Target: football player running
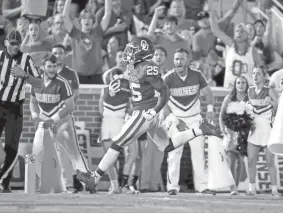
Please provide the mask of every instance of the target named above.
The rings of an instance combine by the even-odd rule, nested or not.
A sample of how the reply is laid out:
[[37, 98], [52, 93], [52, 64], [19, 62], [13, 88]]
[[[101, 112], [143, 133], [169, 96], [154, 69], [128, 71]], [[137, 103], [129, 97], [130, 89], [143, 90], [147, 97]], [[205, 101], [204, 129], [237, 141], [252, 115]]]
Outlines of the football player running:
[[[124, 62], [127, 63], [127, 77], [131, 91], [131, 100], [133, 108], [133, 114], [129, 120], [123, 126], [119, 134], [111, 139], [112, 144], [100, 162], [97, 169], [93, 172], [84, 172], [77, 170], [78, 178], [87, 185], [90, 190], [90, 194], [96, 192], [96, 186], [101, 178], [110, 166], [112, 166], [116, 161], [120, 152], [123, 148], [136, 140], [141, 135], [146, 132], [147, 132], [161, 151], [169, 152], [195, 138], [201, 135], [213, 135], [218, 137], [222, 137], [220, 130], [214, 126], [203, 121], [198, 128], [188, 129], [180, 132], [178, 131], [168, 139], [167, 130], [171, 131], [172, 123], [174, 122], [167, 122], [167, 125], [162, 125], [166, 114], [160, 112], [169, 100], [170, 93], [168, 87], [159, 74], [158, 66], [152, 61], [154, 51], [154, 47], [152, 43], [148, 38], [142, 37], [137, 37], [125, 47], [123, 58]], [[155, 94], [155, 90], [161, 94], [157, 98]]]

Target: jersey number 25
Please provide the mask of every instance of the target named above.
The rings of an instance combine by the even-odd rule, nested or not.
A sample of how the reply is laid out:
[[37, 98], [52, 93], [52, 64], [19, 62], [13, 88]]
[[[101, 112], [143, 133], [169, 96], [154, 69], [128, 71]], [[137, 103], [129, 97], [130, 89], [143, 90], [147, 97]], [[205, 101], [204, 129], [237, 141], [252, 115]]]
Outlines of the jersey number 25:
[[147, 75], [150, 76], [154, 75], [158, 75], [158, 67], [156, 66], [148, 66], [146, 69]]

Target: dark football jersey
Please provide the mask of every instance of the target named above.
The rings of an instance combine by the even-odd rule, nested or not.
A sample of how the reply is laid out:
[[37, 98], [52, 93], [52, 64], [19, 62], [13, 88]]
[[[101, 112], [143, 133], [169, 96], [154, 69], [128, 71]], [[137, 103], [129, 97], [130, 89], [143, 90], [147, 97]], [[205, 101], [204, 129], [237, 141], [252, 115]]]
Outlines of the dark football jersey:
[[59, 75], [57, 75], [50, 83], [42, 88], [37, 88], [33, 87], [32, 90], [31, 94], [35, 97], [37, 101], [42, 114], [48, 117], [51, 117], [66, 106], [64, 102], [64, 100], [65, 100], [72, 96], [72, 90], [67, 80]]
[[69, 83], [72, 89], [72, 90], [76, 90], [79, 89], [79, 81], [78, 76], [76, 72], [70, 68], [66, 66], [65, 65], [59, 73], [59, 75], [66, 79]]
[[126, 78], [130, 81], [131, 96], [131, 100], [132, 104], [134, 110], [145, 110], [153, 108], [157, 105], [158, 98], [155, 90], [159, 90], [164, 84], [163, 80], [159, 74], [159, 68], [154, 62], [150, 61], [145, 61], [140, 63], [135, 67], [127, 66]]

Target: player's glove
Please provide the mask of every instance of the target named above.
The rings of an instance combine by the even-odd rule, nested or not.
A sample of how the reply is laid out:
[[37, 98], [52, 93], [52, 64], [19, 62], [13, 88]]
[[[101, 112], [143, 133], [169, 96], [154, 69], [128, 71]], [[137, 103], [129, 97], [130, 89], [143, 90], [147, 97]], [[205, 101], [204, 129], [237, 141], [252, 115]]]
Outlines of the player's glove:
[[110, 96], [114, 96], [115, 94], [121, 90], [121, 85], [119, 80], [115, 80], [111, 82], [110, 81], [109, 88], [109, 92]]
[[146, 111], [143, 111], [142, 115], [147, 121], [151, 121], [156, 115], [156, 111], [154, 109], [150, 109]]

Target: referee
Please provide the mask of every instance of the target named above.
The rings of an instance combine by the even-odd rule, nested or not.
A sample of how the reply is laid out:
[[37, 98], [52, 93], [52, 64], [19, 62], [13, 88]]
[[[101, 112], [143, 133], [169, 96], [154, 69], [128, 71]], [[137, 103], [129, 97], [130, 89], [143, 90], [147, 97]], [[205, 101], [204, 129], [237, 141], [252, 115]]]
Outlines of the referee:
[[7, 193], [11, 192], [10, 186], [10, 182], [15, 163], [17, 162], [18, 156], [18, 148], [20, 137], [22, 132], [23, 118], [23, 106], [25, 95], [26, 83], [30, 83], [32, 86], [39, 87], [43, 87], [43, 81], [39, 78], [39, 74], [30, 56], [21, 52], [20, 53], [21, 37], [20, 32], [13, 30], [8, 33], [4, 42], [5, 46], [4, 50], [0, 51], [0, 138], [5, 127], [5, 143], [4, 150], [6, 155], [3, 163], [0, 169], [0, 193]]

